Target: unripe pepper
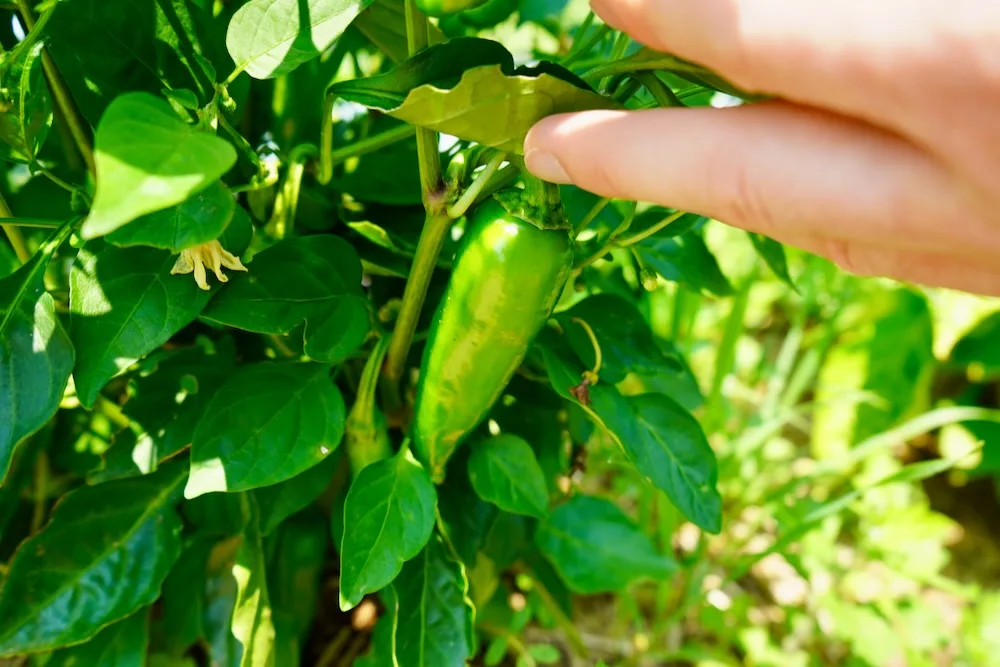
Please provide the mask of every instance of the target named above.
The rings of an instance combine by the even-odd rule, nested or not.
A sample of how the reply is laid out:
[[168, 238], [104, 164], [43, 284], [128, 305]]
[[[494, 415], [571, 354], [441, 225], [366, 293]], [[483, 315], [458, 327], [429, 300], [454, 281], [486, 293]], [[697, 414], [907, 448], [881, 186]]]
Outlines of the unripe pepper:
[[568, 223], [560, 205], [532, 205], [521, 191], [512, 189], [499, 194], [479, 207], [469, 219], [466, 233], [454, 262], [451, 278], [431, 325], [417, 388], [412, 435], [415, 452], [427, 464], [435, 481], [443, 480], [445, 463], [462, 440], [482, 422], [522, 362], [532, 342], [549, 318], [572, 268], [573, 255]]
[[356, 478], [365, 467], [393, 454], [385, 416], [376, 404], [375, 393], [381, 367], [390, 339], [385, 336], [379, 340], [364, 367], [359, 385], [355, 402], [346, 420], [345, 429], [346, 450], [350, 463], [352, 479]]
[[415, 0], [416, 5], [425, 15], [441, 18], [449, 16], [484, 4], [487, 0]]

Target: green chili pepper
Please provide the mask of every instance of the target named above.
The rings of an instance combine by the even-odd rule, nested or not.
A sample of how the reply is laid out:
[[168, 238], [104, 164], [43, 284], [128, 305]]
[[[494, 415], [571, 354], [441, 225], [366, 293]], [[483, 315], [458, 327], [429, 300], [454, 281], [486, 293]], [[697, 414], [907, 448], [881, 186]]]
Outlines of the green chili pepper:
[[486, 0], [415, 0], [415, 4], [423, 13], [433, 17], [442, 18], [485, 4]]
[[518, 8], [519, 0], [487, 0], [462, 11], [449, 15], [440, 22], [440, 28], [447, 36], [451, 37], [468, 34], [479, 30], [492, 27], [507, 20]]
[[428, 466], [435, 481], [443, 480], [445, 463], [464, 437], [481, 423], [523, 360], [530, 345], [551, 314], [573, 265], [572, 243], [562, 208], [549, 206], [532, 206], [520, 190], [507, 190], [479, 207], [469, 219], [466, 234], [455, 260], [452, 276], [430, 328], [417, 390], [412, 438], [416, 453]]

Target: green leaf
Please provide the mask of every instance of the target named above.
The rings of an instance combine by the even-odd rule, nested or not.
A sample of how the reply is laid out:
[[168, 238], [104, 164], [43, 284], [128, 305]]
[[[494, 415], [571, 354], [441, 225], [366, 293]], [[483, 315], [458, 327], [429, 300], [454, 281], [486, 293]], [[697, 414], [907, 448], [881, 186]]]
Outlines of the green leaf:
[[605, 293], [588, 297], [568, 310], [557, 314], [556, 318], [565, 332], [570, 346], [586, 367], [593, 368], [595, 361], [594, 346], [584, 328], [573, 320], [577, 318], [587, 323], [596, 336], [602, 355], [602, 363], [599, 373], [601, 380], [614, 384], [623, 381], [630, 372], [646, 375], [656, 375], [666, 372], [676, 372], [681, 366], [675, 357], [668, 356], [655, 340], [647, 322], [635, 306], [620, 296]]
[[434, 536], [416, 558], [407, 563], [394, 586], [399, 606], [396, 636], [396, 655], [398, 664], [410, 667], [465, 667], [467, 660], [472, 657], [473, 639], [473, 610], [467, 596], [468, 582], [462, 565], [451, 558], [441, 537]]
[[250, 520], [245, 530], [232, 571], [237, 583], [237, 596], [232, 618], [232, 633], [243, 647], [240, 667], [273, 667], [275, 663], [275, 630], [272, 620], [272, 613], [267, 584], [265, 559], [256, 504], [252, 496], [246, 495], [246, 500], [249, 505]]
[[523, 152], [523, 140], [528, 130], [538, 121], [551, 114], [591, 109], [613, 109], [619, 106], [610, 99], [598, 94], [569, 71], [547, 61], [534, 68], [515, 68], [511, 54], [500, 43], [476, 38], [459, 38], [427, 48], [386, 74], [365, 79], [339, 82], [330, 87], [329, 93], [378, 110], [404, 121], [516, 154]]
[[195, 126], [183, 122], [165, 101], [146, 93], [128, 93], [115, 99], [104, 113], [97, 128], [94, 145], [97, 174], [97, 185], [90, 213], [81, 230], [83, 237], [89, 239], [107, 234], [144, 215], [179, 204], [213, 184], [232, 167], [236, 160], [236, 150], [226, 141]]
[[43, 279], [46, 264], [62, 238], [58, 232], [42, 251], [38, 253], [14, 273], [0, 280], [0, 402], [0, 482], [7, 473], [15, 447], [25, 438], [43, 426], [58, 408], [74, 364], [74, 350], [56, 314], [54, 300], [45, 291]]
[[[374, 0], [351, 24], [393, 62], [398, 63], [405, 60], [409, 56], [406, 34], [405, 4], [404, 0]], [[444, 41], [444, 37], [436, 25], [429, 24], [429, 43], [434, 44]]]
[[581, 404], [567, 390], [579, 383], [583, 368], [569, 354], [562, 341], [553, 335], [544, 334], [543, 354], [548, 374], [555, 391], [582, 408], [614, 438], [640, 473], [655, 486], [664, 491], [677, 508], [695, 524], [711, 533], [718, 533], [721, 528], [721, 498], [717, 489], [718, 463], [698, 421], [681, 406], [665, 395], [652, 393], [625, 397], [613, 386], [600, 382], [589, 389], [591, 403], [588, 407]]
[[278, 642], [296, 644], [305, 643], [317, 612], [318, 602], [323, 592], [322, 578], [324, 574], [330, 542], [329, 521], [327, 515], [317, 506], [313, 506], [298, 513], [282, 524], [272, 541], [267, 558], [268, 568], [268, 588], [274, 615]]
[[427, 472], [406, 450], [395, 456], [370, 465], [353, 481], [347, 496], [344, 513], [345, 530], [340, 550], [341, 558], [340, 608], [346, 611], [357, 605], [365, 595], [380, 590], [395, 579], [406, 561], [416, 556], [428, 541], [434, 526], [436, 494]]
[[196, 533], [186, 543], [180, 556], [165, 580], [162, 588], [163, 592], [158, 604], [159, 612], [154, 620], [155, 645], [162, 646], [174, 654], [183, 654], [203, 636], [205, 590], [208, 560], [216, 541], [216, 537], [203, 533]]
[[259, 488], [254, 491], [260, 513], [260, 528], [263, 535], [269, 535], [287, 518], [313, 502], [331, 483], [340, 460], [338, 456], [327, 456], [323, 461], [302, 473], [283, 482]]
[[91, 125], [96, 125], [109, 104], [121, 93], [141, 91], [158, 95], [163, 89], [187, 89], [197, 92], [201, 104], [206, 104], [214, 93], [213, 82], [200, 64], [207, 59], [228, 67], [228, 57], [213, 21], [211, 3], [186, 0], [133, 0], [129, 2], [109, 2], [105, 0], [60, 0], [56, 5], [51, 19], [46, 26], [46, 44], [75, 102]]
[[304, 351], [311, 359], [332, 363], [340, 361], [360, 347], [369, 329], [368, 309], [362, 293], [362, 273], [360, 261], [349, 243], [331, 234], [286, 239], [257, 255], [249, 265], [247, 274], [234, 275], [209, 304], [202, 315], [205, 320], [258, 333], [285, 334], [305, 322]]
[[535, 542], [573, 591], [581, 594], [620, 591], [630, 583], [642, 578], [665, 579], [675, 571], [676, 565], [670, 558], [658, 553], [649, 538], [613, 502], [590, 496], [578, 495], [553, 510], [548, 519], [539, 525], [535, 534]]
[[548, 492], [544, 475], [529, 444], [521, 437], [510, 434], [503, 434], [474, 443], [468, 465], [468, 474], [473, 487], [480, 497], [507, 511], [542, 518], [548, 514]]
[[180, 553], [181, 521], [172, 506], [187, 472], [183, 461], [163, 467], [152, 475], [81, 487], [67, 494], [57, 505], [46, 528], [23, 543], [13, 558], [4, 586], [0, 591], [0, 617], [5, 620], [0, 632], [0, 656], [47, 650], [85, 641], [98, 633], [104, 626], [134, 613], [159, 597], [161, 584]]
[[0, 116], [0, 138], [7, 145], [0, 148], [0, 156], [8, 160], [22, 162], [33, 162], [47, 136], [52, 122], [52, 108], [42, 66], [41, 54], [44, 47], [44, 41], [38, 41], [33, 44], [23, 43], [11, 52], [0, 76], [0, 87], [3, 112]]
[[[397, 667], [395, 656], [395, 641], [396, 625], [398, 618], [398, 604], [395, 595], [385, 595], [383, 600], [387, 610], [379, 617], [372, 632], [371, 648], [368, 653], [357, 660], [356, 667]], [[391, 593], [391, 589], [385, 589], [385, 593]]]
[[70, 282], [70, 336], [79, 354], [73, 376], [80, 402], [87, 407], [92, 406], [100, 391], [109, 380], [166, 342], [176, 333], [195, 319], [211, 298], [211, 293], [202, 290], [187, 276], [169, 275], [177, 259], [167, 251], [141, 247], [124, 248], [98, 244], [98, 249], [82, 248], [73, 266]]
[[1000, 337], [1000, 312], [996, 312], [982, 319], [956, 342], [950, 353], [949, 362], [959, 365], [977, 367], [981, 374], [988, 377], [1000, 373], [1000, 347], [996, 344]]
[[679, 236], [665, 236], [655, 235], [640, 242], [634, 246], [642, 262], [647, 265], [665, 279], [676, 282], [696, 292], [706, 291], [719, 296], [727, 296], [733, 294], [733, 288], [721, 271], [715, 258], [711, 253], [697, 232], [691, 231]]
[[145, 245], [168, 250], [175, 254], [187, 248], [218, 239], [226, 229], [236, 212], [237, 205], [233, 196], [223, 183], [217, 182], [178, 205], [140, 217], [129, 224], [114, 231], [107, 236], [108, 241], [119, 246]]
[[793, 290], [798, 291], [790, 275], [784, 245], [764, 235], [748, 232], [749, 237], [755, 249], [771, 270], [778, 278]]
[[470, 448], [461, 448], [449, 463], [449, 471], [443, 484], [437, 487], [438, 505], [441, 521], [439, 525], [446, 539], [466, 565], [470, 567], [475, 565], [477, 554], [483, 546], [488, 532], [499, 514], [498, 507], [481, 499], [472, 487], [467, 471]]
[[87, 665], [117, 667], [146, 667], [146, 656], [149, 640], [149, 632], [148, 623], [149, 609], [145, 608], [101, 630], [98, 634], [85, 643], [56, 651], [48, 660], [45, 667], [80, 667]]
[[371, 4], [371, 0], [251, 0], [237, 11], [230, 22], [226, 40], [227, 47], [238, 71], [245, 71], [251, 76], [258, 79], [274, 78], [290, 72], [303, 63], [320, 55], [339, 37], [361, 11]]
[[340, 443], [344, 432], [345, 406], [341, 394], [330, 378], [328, 367], [320, 365], [265, 362], [242, 367], [234, 373], [213, 398], [196, 428], [191, 447], [191, 474], [185, 489], [185, 497], [191, 498], [213, 491], [242, 491], [277, 483], [292, 478], [324, 460]]

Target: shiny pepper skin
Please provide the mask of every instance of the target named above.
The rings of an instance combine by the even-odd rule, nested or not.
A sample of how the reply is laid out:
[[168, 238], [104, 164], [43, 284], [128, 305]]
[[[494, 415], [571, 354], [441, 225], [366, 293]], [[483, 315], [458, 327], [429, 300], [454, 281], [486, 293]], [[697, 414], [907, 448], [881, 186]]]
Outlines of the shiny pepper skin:
[[451, 279], [431, 325], [417, 389], [412, 436], [416, 453], [428, 467], [435, 481], [443, 480], [445, 464], [461, 441], [482, 422], [522, 362], [532, 342], [547, 321], [572, 268], [573, 257], [571, 237], [566, 229], [544, 230], [511, 214], [495, 200], [489, 200], [474, 212], [454, 263]]
[[415, 0], [416, 6], [426, 15], [438, 18], [443, 18], [484, 4], [487, 0]]

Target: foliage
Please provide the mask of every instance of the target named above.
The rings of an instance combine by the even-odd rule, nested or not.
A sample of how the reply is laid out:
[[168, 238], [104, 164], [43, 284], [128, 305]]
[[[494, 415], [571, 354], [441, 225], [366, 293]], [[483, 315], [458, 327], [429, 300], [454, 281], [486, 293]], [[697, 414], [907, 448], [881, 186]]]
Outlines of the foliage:
[[[0, 516], [0, 657], [31, 665], [237, 666], [682, 665], [988, 665], [996, 662], [1000, 601], [993, 479], [1000, 474], [999, 301], [846, 276], [822, 260], [685, 211], [605, 199], [569, 186], [546, 187], [521, 173], [521, 143], [533, 123], [554, 112], [755, 101], [709, 70], [639, 46], [595, 19], [581, 0], [497, 0], [430, 22], [405, 0], [20, 0], [0, 7], [0, 159]], [[422, 354], [472, 210], [510, 186], [523, 189], [525, 225], [545, 212], [574, 238], [574, 267], [553, 312], [507, 386], [476, 389], [501, 396], [437, 474], [409, 443]], [[482, 303], [496, 291], [484, 276]]]

